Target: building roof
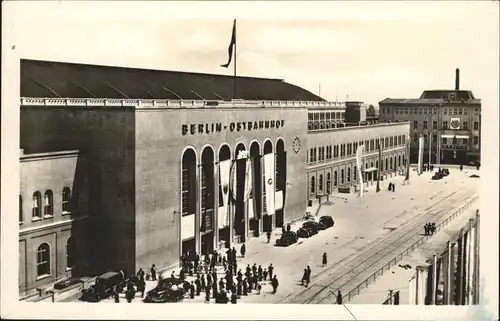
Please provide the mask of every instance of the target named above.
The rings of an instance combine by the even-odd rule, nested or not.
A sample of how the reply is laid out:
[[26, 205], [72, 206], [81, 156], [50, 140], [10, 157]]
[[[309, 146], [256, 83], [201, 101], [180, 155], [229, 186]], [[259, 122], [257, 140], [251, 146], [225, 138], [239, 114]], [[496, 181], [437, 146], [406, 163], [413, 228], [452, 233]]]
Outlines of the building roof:
[[[233, 98], [233, 77], [225, 75], [142, 69], [58, 62], [21, 59], [21, 97], [72, 98], [145, 99], [226, 100]], [[251, 77], [237, 77], [236, 83], [237, 87], [236, 98], [248, 100], [315, 101], [325, 101], [324, 99], [300, 87], [287, 83], [280, 79], [259, 78]]]
[[419, 98], [387, 98], [378, 103], [381, 104], [405, 104], [409, 105], [416, 104], [443, 104], [453, 102], [457, 103], [472, 104], [480, 104], [481, 100], [475, 98], [472, 92], [467, 90], [425, 90]]

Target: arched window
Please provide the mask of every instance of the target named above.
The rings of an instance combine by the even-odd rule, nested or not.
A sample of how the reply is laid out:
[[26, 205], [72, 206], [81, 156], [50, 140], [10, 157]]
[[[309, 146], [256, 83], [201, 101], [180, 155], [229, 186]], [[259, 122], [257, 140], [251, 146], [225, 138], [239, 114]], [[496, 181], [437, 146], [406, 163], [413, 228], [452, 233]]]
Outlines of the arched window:
[[310, 190], [311, 194], [314, 194], [315, 192], [315, 177], [313, 176], [311, 177], [310, 186]]
[[71, 268], [75, 266], [76, 264], [77, 253], [76, 252], [77, 248], [76, 246], [76, 242], [73, 237], [69, 237], [66, 244], [66, 264], [67, 268]]
[[328, 195], [331, 194], [331, 175], [329, 171], [327, 174], [326, 191]]
[[385, 171], [388, 171], [388, 160], [386, 157], [385, 162]]
[[344, 169], [341, 169], [341, 185], [344, 185]]
[[47, 190], [44, 195], [44, 216], [51, 217], [49, 216], [53, 216], [53, 194], [51, 190]]
[[337, 171], [334, 171], [334, 187], [337, 187], [338, 186], [337, 177]]
[[37, 252], [37, 275], [38, 277], [46, 275], [50, 275], [50, 247], [47, 243], [43, 243], [38, 247]]
[[389, 162], [390, 160], [390, 168], [392, 171], [393, 167], [393, 160], [391, 156]]
[[401, 165], [401, 155], [399, 155], [398, 158], [398, 167], [402, 166]]
[[347, 183], [350, 183], [351, 179], [351, 169], [349, 166], [347, 169]]
[[357, 174], [358, 176], [357, 170], [357, 166], [354, 166], [353, 171], [353, 181], [356, 182], [357, 180]]
[[195, 199], [196, 189], [196, 155], [193, 149], [187, 149], [182, 156], [182, 169], [181, 186], [182, 206], [181, 204], [182, 212], [182, 216], [193, 215], [196, 210], [196, 203]]
[[22, 223], [23, 221], [23, 202], [22, 197], [23, 196], [19, 195], [19, 223]]
[[33, 194], [32, 203], [32, 218], [35, 219], [39, 219], [42, 217], [41, 214], [41, 193], [37, 191]]
[[323, 189], [323, 176], [321, 173], [319, 176], [319, 181], [318, 192], [321, 193], [322, 193]]
[[62, 211], [63, 213], [67, 213], [70, 212], [70, 204], [71, 192], [70, 188], [66, 187], [64, 187], [62, 193]]

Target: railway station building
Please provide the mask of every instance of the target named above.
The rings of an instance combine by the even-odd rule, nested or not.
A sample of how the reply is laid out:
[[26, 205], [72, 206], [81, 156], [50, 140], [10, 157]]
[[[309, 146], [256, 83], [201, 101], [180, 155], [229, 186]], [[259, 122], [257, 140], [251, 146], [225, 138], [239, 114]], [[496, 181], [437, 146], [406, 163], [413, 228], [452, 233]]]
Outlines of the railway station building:
[[[159, 269], [177, 265], [182, 254], [188, 251], [204, 254], [221, 247], [230, 247], [302, 217], [310, 200], [322, 193], [334, 193], [345, 184], [355, 185], [355, 145], [367, 144], [364, 172], [372, 180], [380, 173], [395, 171], [406, 159], [405, 141], [409, 133], [409, 123], [345, 126], [345, 104], [329, 102], [306, 90], [278, 79], [236, 77], [237, 97], [233, 99], [233, 76], [139, 69], [30, 60], [21, 60], [21, 162], [22, 178], [31, 184], [21, 184], [20, 207], [24, 216], [20, 229], [20, 258], [25, 280], [19, 286], [27, 290], [52, 281], [72, 270], [90, 274], [112, 269], [131, 271], [156, 265]], [[41, 195], [52, 189], [53, 215], [37, 219], [34, 209], [42, 204]], [[30, 158], [46, 163], [44, 172], [40, 173], [23, 165]], [[61, 263], [61, 259], [78, 252], [80, 268]], [[378, 163], [377, 141], [384, 144], [384, 163]], [[37, 266], [48, 260], [54, 263], [42, 276]], [[65, 215], [65, 202], [70, 198], [75, 215]], [[72, 160], [63, 166], [49, 164], [64, 156]], [[66, 246], [69, 239], [78, 239], [78, 251]], [[60, 225], [54, 224], [60, 216]]]

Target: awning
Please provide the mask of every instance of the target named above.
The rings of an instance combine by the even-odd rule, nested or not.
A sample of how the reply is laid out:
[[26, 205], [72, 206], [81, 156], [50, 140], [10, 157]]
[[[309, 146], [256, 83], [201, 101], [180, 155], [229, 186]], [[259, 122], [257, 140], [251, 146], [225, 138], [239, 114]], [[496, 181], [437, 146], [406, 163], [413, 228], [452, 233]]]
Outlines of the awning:
[[441, 138], [450, 138], [465, 139], [469, 139], [470, 137], [466, 135], [452, 135], [444, 134], [446, 135], [441, 135]]
[[377, 167], [369, 167], [371, 168], [364, 169], [363, 172], [373, 172], [378, 170]]

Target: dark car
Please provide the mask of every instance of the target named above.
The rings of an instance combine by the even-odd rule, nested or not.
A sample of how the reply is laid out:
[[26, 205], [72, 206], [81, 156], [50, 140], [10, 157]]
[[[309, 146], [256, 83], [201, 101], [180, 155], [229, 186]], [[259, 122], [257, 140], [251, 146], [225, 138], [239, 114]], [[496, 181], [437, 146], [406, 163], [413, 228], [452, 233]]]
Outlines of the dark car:
[[83, 291], [82, 295], [81, 300], [89, 302], [98, 302], [103, 299], [110, 297], [116, 287], [118, 292], [122, 292], [126, 282], [121, 272], [107, 272], [97, 277], [95, 284], [91, 286], [87, 289]]
[[441, 170], [442, 175], [444, 176], [448, 176], [450, 174], [449, 169], [445, 168]]
[[310, 230], [305, 228], [302, 228], [302, 227], [297, 230], [297, 236], [300, 238], [308, 238], [313, 235], [312, 234]]
[[431, 179], [434, 180], [439, 180], [443, 178], [443, 176], [442, 172], [436, 172], [432, 177]]
[[335, 226], [334, 225], [334, 221], [332, 217], [330, 216], [322, 216], [319, 218], [319, 222], [324, 228], [324, 229]]
[[186, 291], [189, 287], [189, 282], [178, 279], [167, 278], [161, 280], [157, 286], [153, 289], [147, 292], [145, 299], [143, 301], [146, 303], [157, 303], [178, 302], [183, 300]]
[[297, 233], [296, 233], [292, 231], [287, 231], [283, 233], [280, 238], [276, 240], [276, 246], [288, 246], [297, 242], [298, 238]]
[[319, 223], [315, 221], [308, 221], [303, 223], [302, 227], [311, 231], [312, 235], [317, 234], [319, 231], [324, 229], [324, 226]]

